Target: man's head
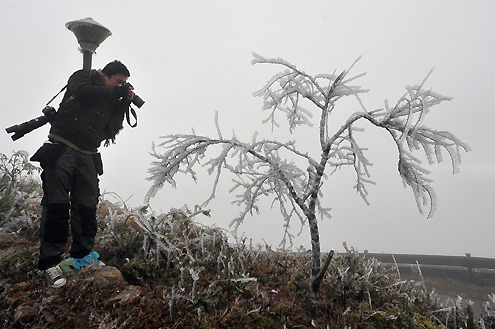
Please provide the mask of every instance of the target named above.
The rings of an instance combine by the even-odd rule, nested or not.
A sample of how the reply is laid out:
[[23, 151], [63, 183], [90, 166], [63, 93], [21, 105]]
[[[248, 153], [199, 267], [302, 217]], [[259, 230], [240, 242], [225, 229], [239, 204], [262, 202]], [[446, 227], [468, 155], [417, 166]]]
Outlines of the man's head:
[[127, 79], [130, 75], [130, 72], [124, 64], [117, 60], [109, 63], [102, 69], [103, 77], [108, 88], [112, 88], [113, 87], [120, 86], [126, 83]]

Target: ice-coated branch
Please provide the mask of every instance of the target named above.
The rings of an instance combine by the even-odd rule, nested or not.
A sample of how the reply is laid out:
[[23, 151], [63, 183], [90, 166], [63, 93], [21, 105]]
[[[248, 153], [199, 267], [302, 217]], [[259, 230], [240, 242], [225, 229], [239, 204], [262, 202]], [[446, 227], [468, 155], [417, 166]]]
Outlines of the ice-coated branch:
[[[305, 159], [310, 167], [316, 163], [306, 154], [298, 151], [293, 142], [284, 143], [265, 140], [257, 141], [255, 136], [251, 144], [242, 143], [234, 137], [230, 139], [215, 139], [194, 135], [176, 135], [163, 137], [164, 141], [157, 147], [164, 147], [166, 151], [160, 154], [154, 145], [152, 155], [159, 160], [152, 163], [149, 179], [154, 182], [146, 197], [147, 203], [165, 183], [175, 186], [174, 176], [179, 173], [191, 176], [195, 180], [197, 173], [193, 170], [193, 166], [204, 166], [209, 174], [216, 173], [214, 183], [210, 197], [205, 201], [204, 206], [215, 197], [216, 190], [221, 172], [227, 170], [234, 174], [232, 191], [241, 190], [242, 194], [237, 194], [233, 203], [245, 206], [238, 216], [230, 224], [236, 229], [240, 225], [247, 215], [258, 212], [258, 203], [261, 197], [274, 196], [273, 202], [278, 202], [281, 209], [291, 209], [284, 212], [284, 217], [288, 226], [291, 217], [296, 216], [303, 222], [301, 215], [301, 208], [295, 211], [294, 207], [305, 207], [303, 197], [308, 191], [307, 177], [308, 173], [299, 169], [295, 163], [283, 161], [278, 153], [283, 152]], [[208, 148], [215, 146], [220, 146], [220, 152], [208, 160], [202, 161]]]
[[432, 216], [436, 208], [436, 195], [431, 185], [432, 180], [426, 177], [431, 172], [421, 165], [422, 161], [411, 153], [421, 150], [430, 164], [443, 162], [442, 149], [449, 154], [453, 173], [458, 173], [461, 160], [460, 150], [469, 151], [470, 147], [449, 132], [432, 129], [424, 125], [426, 115], [431, 111], [433, 106], [445, 101], [449, 101], [453, 98], [443, 96], [431, 90], [426, 90], [422, 88], [426, 81], [426, 77], [421, 84], [407, 87], [407, 93], [400, 98], [394, 107], [390, 108], [387, 101], [384, 108], [369, 114], [365, 118], [378, 127], [384, 128], [389, 132], [397, 146], [398, 152], [398, 171], [406, 186], [410, 186], [414, 195], [418, 209], [423, 214], [423, 206], [429, 206], [428, 218]]
[[[336, 74], [322, 74], [311, 76], [300, 70], [293, 65], [281, 59], [265, 58], [257, 54], [254, 54], [253, 64], [276, 64], [284, 66], [286, 70], [273, 76], [265, 85], [265, 86], [253, 94], [255, 96], [263, 97], [264, 101], [263, 110], [270, 110], [269, 116], [265, 119], [264, 123], [271, 122], [272, 128], [279, 125], [275, 119], [276, 112], [279, 111], [285, 114], [289, 124], [289, 129], [291, 132], [298, 126], [305, 125], [313, 127], [311, 120], [313, 113], [300, 103], [302, 99], [307, 99], [321, 111], [326, 117], [336, 101], [345, 96], [354, 96], [359, 98], [357, 95], [368, 91], [362, 89], [358, 86], [352, 86], [347, 84], [358, 77], [355, 77], [344, 80], [348, 74], [349, 70], [344, 71], [338, 75]], [[320, 120], [320, 125], [326, 125], [327, 120]]]

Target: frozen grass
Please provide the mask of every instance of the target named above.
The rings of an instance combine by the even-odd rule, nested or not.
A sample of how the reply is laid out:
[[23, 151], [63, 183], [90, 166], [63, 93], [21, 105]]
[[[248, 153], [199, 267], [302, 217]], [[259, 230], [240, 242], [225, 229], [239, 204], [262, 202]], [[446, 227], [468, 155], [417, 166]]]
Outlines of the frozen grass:
[[253, 245], [248, 237], [234, 237], [235, 243], [230, 243], [226, 232], [221, 229], [204, 226], [197, 222], [199, 216], [215, 216], [213, 212], [198, 207], [174, 209], [165, 214], [157, 214], [148, 208], [131, 209], [122, 202], [110, 203], [108, 195], [104, 195], [97, 210], [99, 226], [96, 249], [107, 266], [114, 266], [122, 273], [128, 285], [138, 291], [138, 297], [109, 303], [123, 291], [119, 286], [98, 287], [94, 281], [92, 272], [85, 270], [68, 275], [69, 283], [65, 288], [55, 291], [46, 287], [44, 279], [36, 275], [36, 265], [38, 253], [39, 213], [38, 199], [21, 198], [2, 220], [0, 235], [0, 312], [4, 327], [63, 328], [74, 327], [99, 328], [382, 328], [489, 328], [495, 324], [495, 299], [492, 295], [481, 311], [478, 319], [474, 319], [471, 302], [462, 298], [444, 300], [422, 280], [400, 280], [395, 271], [390, 271], [375, 259], [364, 259], [352, 248], [333, 257], [311, 309], [305, 310], [303, 303], [309, 281], [309, 269], [311, 265], [311, 253], [273, 250], [271, 246]]

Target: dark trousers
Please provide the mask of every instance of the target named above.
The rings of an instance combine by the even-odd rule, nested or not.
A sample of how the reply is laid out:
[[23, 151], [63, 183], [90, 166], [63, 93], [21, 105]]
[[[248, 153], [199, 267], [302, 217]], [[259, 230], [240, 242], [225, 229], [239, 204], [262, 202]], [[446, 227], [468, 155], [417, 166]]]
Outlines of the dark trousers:
[[68, 239], [69, 221], [72, 237], [72, 244], [69, 255], [74, 258], [81, 258], [89, 254], [93, 247], [97, 230], [96, 211], [99, 195], [99, 183], [95, 159], [102, 161], [94, 155], [81, 153], [69, 147], [63, 147], [57, 154], [52, 155], [59, 158], [46, 167], [41, 160], [43, 171], [41, 175], [44, 195], [42, 201], [42, 210], [40, 232], [40, 254], [38, 268], [44, 270], [59, 263]]

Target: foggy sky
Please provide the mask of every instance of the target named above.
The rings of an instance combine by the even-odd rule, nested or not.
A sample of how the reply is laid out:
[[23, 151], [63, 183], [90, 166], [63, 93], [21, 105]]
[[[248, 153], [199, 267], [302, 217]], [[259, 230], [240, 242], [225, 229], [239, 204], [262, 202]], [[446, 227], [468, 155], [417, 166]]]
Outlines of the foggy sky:
[[[393, 144], [386, 135], [367, 126], [360, 143], [370, 148], [367, 158], [373, 163], [370, 174], [377, 185], [369, 188], [371, 205], [367, 207], [352, 188], [355, 178], [345, 171], [337, 173], [326, 183], [323, 203], [332, 209], [332, 219], [320, 222], [322, 249], [342, 250], [342, 242], [361, 251], [455, 255], [470, 253], [474, 256], [495, 257], [495, 220], [492, 209], [495, 198], [494, 106], [492, 101], [495, 52], [492, 33], [495, 29], [495, 2], [491, 1], [321, 1], [123, 1], [31, 1], [3, 0], [0, 4], [0, 22], [3, 33], [1, 58], [2, 123], [7, 127], [39, 116], [46, 102], [65, 85], [71, 73], [83, 67], [75, 36], [65, 28], [65, 22], [90, 17], [110, 29], [113, 35], [102, 43], [93, 59], [93, 68], [100, 68], [114, 59], [124, 61], [131, 73], [130, 81], [146, 103], [138, 112], [138, 128], [126, 127], [117, 138], [117, 144], [101, 149], [105, 173], [101, 178], [101, 190], [118, 194], [131, 206], [140, 206], [150, 185], [146, 180], [152, 142], [159, 143], [159, 135], [189, 133], [193, 127], [197, 134], [215, 137], [214, 115], [217, 110], [224, 138], [235, 134], [240, 140], [249, 141], [255, 130], [263, 137], [273, 137], [280, 141], [295, 140], [304, 149], [313, 145], [311, 132], [304, 130], [290, 136], [284, 127], [274, 131], [260, 122], [268, 115], [261, 110], [262, 100], [251, 95], [282, 68], [263, 65], [251, 65], [252, 51], [266, 57], [281, 57], [311, 75], [346, 70], [358, 57], [363, 56], [351, 72], [368, 74], [354, 82], [371, 91], [361, 97], [368, 110], [383, 107], [385, 98], [393, 105], [409, 85], [420, 83], [431, 69], [436, 68], [425, 86], [454, 99], [434, 108], [425, 121], [426, 126], [451, 132], [471, 146], [472, 152], [462, 154], [461, 174], [452, 175], [446, 152], [444, 164], [429, 166], [438, 198], [438, 209], [432, 220], [418, 214], [412, 192], [404, 188], [397, 172], [397, 155]], [[156, 212], [202, 203], [209, 195], [212, 178], [203, 174], [195, 185], [189, 178], [178, 178], [178, 189], [164, 187], [151, 202]], [[260, 214], [247, 220], [240, 230], [256, 242], [264, 241], [277, 247], [282, 235], [282, 219], [274, 209], [262, 208]], [[225, 176], [217, 197], [209, 206], [213, 217], [197, 217], [202, 223], [229, 229], [228, 223], [242, 210], [230, 204], [230, 179]], [[45, 141], [49, 126], [45, 126], [14, 142], [6, 132], [0, 139], [0, 152], [7, 154], [22, 149], [32, 154]], [[337, 109], [340, 120], [360, 109], [358, 104], [350, 102]], [[304, 227], [297, 244], [309, 248], [308, 228]], [[298, 224], [293, 223], [293, 233], [299, 232]]]

